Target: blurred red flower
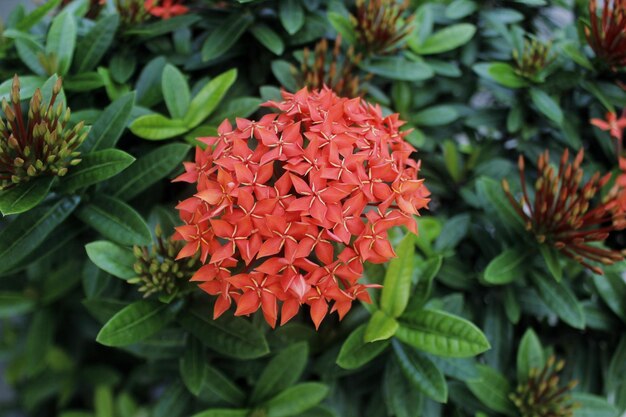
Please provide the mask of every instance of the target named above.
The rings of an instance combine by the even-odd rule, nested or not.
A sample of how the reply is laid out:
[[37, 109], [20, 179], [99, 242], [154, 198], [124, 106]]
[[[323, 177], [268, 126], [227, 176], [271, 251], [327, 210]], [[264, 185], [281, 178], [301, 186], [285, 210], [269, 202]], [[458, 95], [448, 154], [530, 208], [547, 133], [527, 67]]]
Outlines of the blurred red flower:
[[309, 305], [312, 318], [317, 328], [331, 307], [343, 318], [354, 300], [370, 301], [366, 288], [377, 286], [359, 283], [365, 261], [382, 264], [395, 255], [386, 233], [391, 227], [405, 225], [413, 232], [417, 232], [414, 215], [427, 206], [429, 193], [418, 175], [420, 164], [411, 158], [414, 148], [405, 141], [398, 115], [383, 116], [380, 107], [370, 105], [359, 98], [351, 99], [341, 98], [325, 87], [320, 91], [308, 92], [305, 88], [294, 94], [283, 92], [284, 102], [268, 102], [264, 106], [278, 109], [278, 113], [269, 114], [256, 121], [237, 119], [235, 128], [227, 119], [219, 127], [217, 137], [199, 138], [208, 148], [197, 148], [195, 162], [185, 163], [186, 172], [174, 180], [197, 184], [197, 193], [176, 206], [185, 225], [177, 228], [176, 237], [187, 241], [178, 258], [192, 256], [199, 251], [204, 266], [193, 277], [207, 293], [217, 296], [214, 317], [221, 315], [234, 301], [237, 306], [235, 315], [247, 315], [261, 309], [267, 322], [274, 327], [278, 317], [278, 304], [282, 302], [281, 325], [290, 320], [304, 303]]
[[595, 118], [590, 120], [590, 123], [595, 126], [604, 131], [609, 131], [612, 137], [620, 141], [622, 140], [623, 130], [626, 129], [626, 108], [618, 119], [617, 115], [613, 112], [608, 112], [606, 115], [606, 120]]
[[585, 34], [589, 44], [594, 51], [597, 57], [604, 61], [613, 70], [626, 65], [626, 36], [623, 35], [626, 31], [626, 0], [603, 0], [601, 7], [602, 7], [600, 17], [597, 12], [598, 8], [598, 4], [597, 0], [589, 0], [590, 26], [585, 26]]
[[185, 6], [181, 4], [182, 0], [146, 0], [144, 4], [145, 10], [152, 15], [160, 18], [165, 20], [175, 16], [182, 15], [187, 13], [189, 9]]

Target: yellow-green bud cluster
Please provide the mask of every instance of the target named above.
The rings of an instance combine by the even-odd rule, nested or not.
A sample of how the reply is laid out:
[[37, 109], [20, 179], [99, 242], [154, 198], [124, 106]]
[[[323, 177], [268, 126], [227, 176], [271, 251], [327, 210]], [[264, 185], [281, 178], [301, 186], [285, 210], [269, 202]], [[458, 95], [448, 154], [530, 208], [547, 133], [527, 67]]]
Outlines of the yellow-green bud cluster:
[[170, 239], [163, 239], [161, 227], [157, 226], [155, 230], [156, 241], [150, 248], [145, 246], [134, 246], [134, 253], [136, 260], [133, 267], [137, 277], [130, 279], [129, 283], [139, 285], [139, 291], [144, 293], [144, 298], [154, 294], [169, 296], [175, 296], [187, 287], [189, 279], [200, 266], [198, 256], [182, 260], [176, 260], [177, 255], [184, 245], [184, 242]]
[[560, 381], [559, 374], [564, 367], [565, 363], [563, 360], [557, 361], [555, 357], [551, 355], [543, 369], [538, 369], [534, 368], [530, 370], [528, 380], [519, 384], [515, 392], [511, 393], [509, 396], [519, 411], [522, 417], [572, 417], [574, 411], [579, 405], [571, 401], [570, 391], [576, 386], [577, 382], [573, 380], [564, 386], [560, 386]]
[[61, 103], [54, 104], [61, 90], [62, 84], [60, 77], [54, 85], [50, 101], [44, 104], [41, 91], [37, 89], [31, 99], [26, 118], [23, 116], [20, 99], [20, 81], [15, 75], [10, 96], [10, 103], [4, 98], [1, 104], [5, 119], [0, 118], [0, 190], [7, 189], [41, 175], [63, 176], [68, 172], [68, 168], [81, 163], [80, 152], [76, 151], [88, 134], [82, 121], [72, 128], [68, 127], [71, 111]]
[[526, 78], [534, 79], [549, 65], [553, 62], [555, 58], [551, 53], [551, 43], [544, 43], [536, 39], [526, 39], [524, 43], [524, 48], [521, 52], [517, 50], [513, 50], [512, 54], [515, 65], [515, 72], [519, 75]]

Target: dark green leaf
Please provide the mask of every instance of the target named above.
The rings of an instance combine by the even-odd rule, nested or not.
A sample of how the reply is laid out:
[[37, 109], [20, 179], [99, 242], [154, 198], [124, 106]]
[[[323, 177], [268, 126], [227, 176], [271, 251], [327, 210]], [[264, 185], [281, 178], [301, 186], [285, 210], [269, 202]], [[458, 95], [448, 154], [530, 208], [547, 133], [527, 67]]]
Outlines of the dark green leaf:
[[77, 217], [100, 233], [105, 237], [122, 245], [132, 246], [133, 245], [149, 245], [152, 241], [151, 232], [143, 218], [130, 206], [114, 197], [110, 197], [102, 195], [97, 197], [88, 204], [80, 207], [76, 213]]
[[498, 285], [504, 285], [522, 277], [524, 274], [526, 260], [529, 258], [529, 251], [523, 248], [514, 247], [506, 250], [496, 257], [492, 259], [485, 270], [484, 277], [485, 281], [491, 284]]
[[61, 189], [66, 192], [72, 192], [77, 190], [100, 182], [112, 177], [127, 168], [135, 159], [130, 155], [120, 150], [114, 149], [105, 149], [88, 154], [83, 157], [81, 163], [75, 167], [71, 168], [66, 176], [62, 178]]
[[421, 55], [436, 54], [450, 51], [459, 47], [469, 42], [476, 32], [476, 28], [474, 25], [466, 23], [460, 23], [462, 24], [451, 25], [434, 33], [428, 37], [420, 44], [414, 44], [410, 43], [412, 50], [416, 53]]
[[179, 368], [181, 377], [185, 385], [194, 396], [198, 396], [201, 390], [203, 381], [207, 374], [206, 364], [207, 360], [203, 347], [199, 341], [192, 336], [188, 336], [187, 344], [184, 356], [180, 359]]
[[267, 417], [287, 417], [296, 416], [320, 403], [327, 395], [329, 391], [327, 386], [320, 383], [309, 382], [295, 385], [287, 389], [267, 402]]
[[365, 335], [366, 325], [364, 324], [355, 329], [348, 337], [343, 344], [336, 361], [339, 366], [345, 369], [356, 369], [364, 365], [382, 353], [386, 349], [389, 344], [389, 340], [368, 343], [364, 341]]
[[118, 14], [111, 14], [100, 19], [92, 29], [78, 42], [74, 59], [74, 71], [79, 74], [85, 72], [93, 70], [98, 64], [111, 45], [117, 30], [120, 18]]
[[356, 35], [354, 27], [352, 23], [349, 18], [339, 13], [333, 12], [328, 12], [328, 19], [334, 28], [342, 38], [344, 40], [350, 45], [354, 45], [356, 42]]
[[257, 40], [264, 46], [269, 50], [276, 55], [281, 55], [284, 51], [285, 46], [283, 41], [279, 35], [267, 25], [263, 23], [257, 23], [251, 27], [250, 31]]
[[134, 271], [133, 266], [136, 259], [131, 249], [121, 247], [111, 242], [105, 241], [98, 241], [87, 244], [85, 248], [88, 256], [93, 263], [101, 269], [117, 277], [125, 280], [133, 278], [137, 275]]
[[555, 280], [560, 282], [562, 278], [562, 269], [561, 265], [558, 251], [552, 246], [548, 244], [539, 245], [540, 252], [547, 266], [549, 271], [555, 279]]
[[417, 81], [425, 80], [431, 78], [434, 74], [433, 70], [424, 62], [416, 61], [412, 61], [399, 57], [377, 57], [364, 62], [360, 65], [364, 70], [377, 75], [394, 80]]
[[412, 277], [414, 267], [415, 251], [415, 241], [413, 233], [408, 233], [402, 240], [396, 249], [397, 257], [392, 259], [386, 272], [380, 302], [381, 309], [393, 318], [401, 316], [405, 309], [408, 303], [411, 291]]
[[80, 150], [84, 152], [95, 151], [114, 147], [122, 134], [130, 117], [135, 97], [135, 92], [123, 95], [105, 108], [91, 128], [87, 137], [81, 146]]
[[455, 107], [447, 105], [436, 105], [420, 111], [410, 117], [412, 122], [419, 126], [430, 126], [428, 127], [447, 125], [458, 119], [459, 115]]
[[264, 369], [256, 383], [250, 398], [251, 403], [255, 404], [268, 399], [296, 383], [304, 370], [308, 360], [309, 349], [307, 342], [300, 342], [291, 345], [280, 352], [272, 359]]
[[304, 11], [300, 0], [284, 0], [279, 3], [279, 17], [283, 26], [290, 35], [293, 35], [301, 29], [305, 22]]
[[244, 392], [221, 372], [213, 367], [207, 365], [204, 379], [203, 379], [199, 396], [203, 398], [203, 392], [207, 390], [213, 395], [221, 400], [233, 405], [241, 405], [246, 398]]
[[157, 301], [145, 300], [139, 300], [125, 307], [111, 318], [103, 327], [98, 334], [96, 340], [100, 343], [107, 346], [124, 346], [139, 342], [155, 334], [170, 322], [173, 318], [172, 311], [168, 309], [169, 305], [161, 303]]
[[188, 110], [191, 99], [191, 95], [189, 87], [184, 75], [174, 66], [168, 63], [163, 70], [162, 81], [162, 90], [166, 105], [173, 119], [182, 119]]
[[400, 343], [395, 340], [391, 342], [394, 350], [395, 357], [404, 375], [416, 389], [438, 402], [443, 403], [447, 402], [447, 387], [444, 376], [432, 362], [424, 354], [412, 349], [403, 347]]
[[619, 417], [619, 411], [604, 398], [599, 396], [577, 392], [572, 394], [572, 400], [576, 403], [580, 404], [580, 407], [574, 411], [574, 417]]
[[605, 272], [606, 276], [594, 275], [593, 280], [596, 288], [601, 297], [609, 308], [612, 311], [626, 323], [626, 283], [624, 281], [620, 270], [613, 270], [607, 269]]
[[75, 19], [71, 13], [67, 12], [63, 12], [54, 18], [48, 34], [45, 51], [48, 57], [53, 59], [57, 63], [55, 72], [61, 75], [65, 75], [69, 69], [74, 52], [76, 41], [77, 31]]
[[530, 88], [530, 96], [533, 103], [541, 113], [559, 125], [563, 122], [563, 113], [557, 101], [555, 100], [544, 91], [536, 88]]
[[519, 344], [517, 356], [517, 379], [519, 383], [523, 383], [527, 381], [530, 370], [534, 369], [538, 370], [543, 368], [545, 361], [542, 345], [533, 329], [529, 328], [524, 334]]
[[0, 317], [2, 319], [27, 313], [32, 310], [35, 305], [35, 301], [31, 298], [20, 292], [0, 291]]
[[514, 404], [509, 400], [508, 396], [511, 391], [510, 385], [507, 379], [495, 370], [485, 365], [478, 365], [479, 378], [467, 382], [467, 385], [470, 390], [481, 402], [492, 410], [512, 417], [518, 415]]
[[204, 86], [192, 100], [186, 115], [184, 121], [188, 128], [193, 128], [197, 126], [210, 115], [214, 111], [225, 95], [228, 90], [234, 83], [237, 77], [237, 69], [232, 69], [223, 73], [216, 77]]
[[251, 14], [238, 12], [233, 14], [219, 26], [212, 31], [206, 39], [202, 47], [201, 53], [202, 59], [205, 62], [219, 57], [231, 48], [243, 34], [252, 23], [254, 19]]
[[0, 191], [0, 212], [4, 215], [18, 214], [29, 210], [38, 205], [47, 195], [55, 177], [49, 176], [47, 177], [40, 177], [25, 183], [22, 183], [6, 191]]
[[584, 329], [585, 325], [585, 321], [584, 312], [580, 303], [571, 289], [567, 286], [565, 282], [557, 282], [551, 278], [539, 273], [535, 272], [530, 274], [533, 283], [540, 297], [548, 307], [564, 321], [575, 328]]

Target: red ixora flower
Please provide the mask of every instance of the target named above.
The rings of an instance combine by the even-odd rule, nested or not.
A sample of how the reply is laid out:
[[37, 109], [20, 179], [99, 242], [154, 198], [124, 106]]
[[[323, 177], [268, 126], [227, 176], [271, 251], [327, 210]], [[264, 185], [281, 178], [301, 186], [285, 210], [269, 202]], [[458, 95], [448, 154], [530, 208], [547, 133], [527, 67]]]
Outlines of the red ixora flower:
[[604, 131], [609, 131], [612, 137], [613, 137], [619, 141], [621, 141], [623, 136], [623, 130], [626, 129], [626, 109], [624, 109], [619, 119], [614, 112], [608, 112], [606, 115], [606, 120], [595, 118], [590, 120], [591, 124]]
[[[185, 6], [181, 4], [182, 0], [150, 0], [146, 0], [144, 4], [144, 8], [153, 16], [158, 17], [165, 20], [175, 16], [182, 15], [187, 13], [189, 9]], [[158, 5], [154, 5], [156, 1]]]
[[248, 315], [261, 308], [267, 322], [274, 328], [278, 317], [278, 304], [281, 303], [281, 325], [290, 320], [304, 304], [309, 305], [312, 318], [317, 328], [328, 311], [337, 311], [340, 319], [348, 312], [354, 300], [370, 301], [366, 288], [378, 286], [359, 283], [365, 261], [382, 264], [395, 255], [387, 237], [387, 231], [394, 226], [406, 225], [411, 232], [417, 233], [414, 215], [427, 206], [429, 193], [418, 175], [420, 164], [411, 158], [414, 148], [405, 141], [398, 115], [383, 116], [380, 107], [370, 105], [359, 98], [340, 98], [328, 88], [311, 92], [303, 89], [294, 94], [283, 92], [284, 102], [266, 102], [264, 106], [278, 109], [278, 113], [265, 115], [258, 121], [237, 119], [234, 128], [227, 119], [219, 127], [217, 137], [199, 138], [208, 148], [197, 148], [195, 162], [185, 163], [186, 172], [174, 180], [197, 184], [197, 193], [177, 206], [184, 225], [177, 228], [176, 237], [187, 241], [178, 258], [190, 257], [199, 252], [203, 265], [192, 278], [207, 293], [217, 296], [213, 317], [218, 317], [235, 302], [237, 315]]

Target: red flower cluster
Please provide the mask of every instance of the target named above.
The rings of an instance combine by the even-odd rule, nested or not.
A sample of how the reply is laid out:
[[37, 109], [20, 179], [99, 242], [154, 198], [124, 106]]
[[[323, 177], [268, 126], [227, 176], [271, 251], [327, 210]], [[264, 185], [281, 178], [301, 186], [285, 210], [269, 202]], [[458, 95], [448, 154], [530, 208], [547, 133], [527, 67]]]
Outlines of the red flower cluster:
[[590, 25], [584, 28], [588, 42], [598, 58], [602, 59], [614, 71], [626, 65], [626, 38], [623, 34], [626, 29], [626, 0], [604, 0], [601, 5], [601, 12], [599, 16], [598, 11], [598, 0], [589, 0]]
[[203, 265], [192, 278], [205, 292], [218, 296], [213, 317], [218, 317], [228, 309], [234, 299], [237, 306], [235, 315], [248, 315], [261, 308], [267, 322], [274, 328], [278, 315], [278, 301], [282, 302], [281, 325], [290, 320], [304, 303], [311, 307], [311, 317], [317, 327], [328, 312], [330, 302], [341, 318], [348, 312], [354, 299], [370, 302], [366, 288], [374, 286], [359, 283], [365, 261], [384, 263], [395, 255], [386, 233], [393, 226], [405, 225], [415, 234], [417, 230], [414, 215], [427, 206], [429, 192], [418, 177], [420, 164], [409, 157], [416, 150], [402, 138], [407, 134], [398, 130], [403, 123], [396, 114], [384, 117], [379, 107], [367, 104], [359, 98], [352, 99], [340, 98], [328, 88], [313, 92], [283, 93], [284, 102], [268, 102], [263, 106], [277, 108], [279, 113], [269, 114], [256, 121], [237, 119], [235, 128], [226, 120], [218, 127], [219, 136], [198, 139], [209, 147], [205, 150], [197, 148], [195, 162], [185, 163], [186, 172], [175, 180], [197, 184], [197, 193], [177, 206], [185, 225], [177, 228], [176, 237], [187, 242], [177, 257], [188, 257], [200, 252]]
[[185, 6], [179, 3], [183, 2], [180, 0], [156, 0], [159, 5], [155, 5], [155, 0], [146, 0], [144, 4], [145, 10], [152, 15], [160, 18], [166, 20], [172, 17], [185, 14], [190, 10]]

